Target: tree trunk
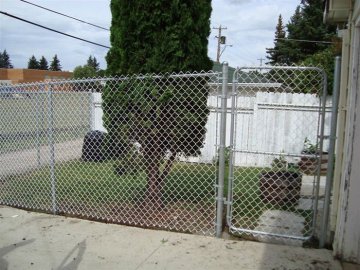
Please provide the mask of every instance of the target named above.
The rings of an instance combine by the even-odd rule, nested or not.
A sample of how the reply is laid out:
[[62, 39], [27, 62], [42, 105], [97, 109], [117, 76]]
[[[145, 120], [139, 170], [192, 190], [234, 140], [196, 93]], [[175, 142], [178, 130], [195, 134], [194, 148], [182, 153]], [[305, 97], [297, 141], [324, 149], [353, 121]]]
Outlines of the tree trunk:
[[155, 206], [158, 207], [161, 201], [161, 191], [159, 183], [159, 179], [160, 173], [159, 174], [160, 164], [158, 163], [152, 162], [148, 164], [147, 169], [147, 179], [148, 183], [147, 184], [146, 199]]
[[148, 144], [153, 147], [148, 147], [144, 152], [144, 156], [146, 163], [145, 165], [147, 177], [147, 184], [145, 196], [145, 203], [151, 206], [160, 207], [161, 205], [161, 190], [159, 181], [160, 175], [161, 157], [162, 159], [161, 153], [155, 143], [153, 144]]
[[151, 154], [151, 159], [148, 159], [148, 162], [146, 166], [147, 180], [146, 203], [150, 204], [156, 207], [164, 207], [161, 199], [162, 195], [162, 190], [164, 181], [170, 172], [177, 153], [172, 153], [169, 158], [166, 162], [163, 170], [160, 173], [161, 161], [162, 157], [160, 153], [156, 155], [153, 151]]

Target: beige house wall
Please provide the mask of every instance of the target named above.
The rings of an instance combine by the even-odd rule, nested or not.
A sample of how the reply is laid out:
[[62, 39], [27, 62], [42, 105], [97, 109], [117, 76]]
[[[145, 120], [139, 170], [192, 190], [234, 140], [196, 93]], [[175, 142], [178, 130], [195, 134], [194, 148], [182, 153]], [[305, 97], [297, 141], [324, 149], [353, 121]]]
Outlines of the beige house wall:
[[340, 34], [343, 40], [341, 84], [339, 106], [338, 132], [337, 136], [338, 140], [337, 145], [332, 207], [330, 219], [331, 222], [330, 226], [335, 233], [333, 245], [335, 255], [346, 261], [360, 263], [360, 67], [360, 0], [353, 0], [349, 14], [349, 18], [347, 28], [341, 31]]

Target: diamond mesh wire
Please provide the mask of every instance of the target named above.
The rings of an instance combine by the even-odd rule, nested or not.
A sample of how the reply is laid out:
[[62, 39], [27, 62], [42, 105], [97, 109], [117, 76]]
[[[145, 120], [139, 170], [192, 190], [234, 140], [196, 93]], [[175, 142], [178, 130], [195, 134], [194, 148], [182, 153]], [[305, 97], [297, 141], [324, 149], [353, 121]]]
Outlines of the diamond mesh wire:
[[[230, 149], [230, 165], [229, 178], [233, 180], [230, 197], [231, 205], [228, 220], [230, 231], [234, 234], [261, 240], [266, 240], [279, 237], [303, 240], [310, 238], [314, 233], [315, 220], [323, 197], [325, 180], [323, 175], [326, 171], [326, 156], [323, 152], [327, 150], [328, 142], [321, 139], [321, 133], [322, 125], [325, 129], [325, 134], [329, 134], [330, 126], [330, 102], [324, 100], [323, 90], [326, 85], [326, 80], [321, 69], [316, 68], [294, 67], [273, 67], [271, 68], [248, 68], [238, 69], [235, 73], [234, 80], [236, 85], [234, 94], [235, 98], [232, 105], [234, 124], [232, 128], [233, 138]], [[322, 108], [323, 104], [327, 106], [324, 114]]]
[[[219, 73], [189, 73], [130, 76], [107, 78], [61, 81], [5, 86], [0, 88], [0, 141], [1, 145], [0, 194], [0, 204], [75, 216], [124, 224], [203, 234], [214, 234], [215, 220], [215, 189], [217, 178], [217, 151], [216, 147], [217, 117], [213, 107], [217, 99], [219, 83]], [[95, 108], [95, 98], [100, 100], [101, 108]]]

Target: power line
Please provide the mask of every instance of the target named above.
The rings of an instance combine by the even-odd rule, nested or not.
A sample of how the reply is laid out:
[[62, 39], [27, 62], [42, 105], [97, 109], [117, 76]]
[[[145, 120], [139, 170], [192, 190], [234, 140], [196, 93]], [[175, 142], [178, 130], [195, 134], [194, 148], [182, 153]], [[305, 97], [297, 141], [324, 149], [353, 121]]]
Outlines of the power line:
[[276, 40], [292, 41], [302, 42], [315, 43], [333, 44], [337, 43], [336, 42], [324, 41], [306, 40], [298, 39], [280, 38], [276, 38]]
[[21, 1], [28, 4], [35, 6], [48, 11], [51, 12], [56, 13], [56, 14], [64, 16], [72, 19], [89, 25], [105, 30], [110, 31], [110, 29], [90, 23], [74, 17], [58, 12], [47, 8], [30, 2], [23, 0], [19, 0]]
[[46, 27], [42, 25], [29, 21], [18, 17], [7, 13], [2, 11], [0, 11], [1, 14], [11, 17], [24, 22], [34, 25], [47, 30], [61, 34], [75, 39], [79, 40], [95, 45], [110, 49], [110, 47], [108, 46], [97, 43], [87, 40], [81, 38], [68, 34], [65, 33], [54, 29]]

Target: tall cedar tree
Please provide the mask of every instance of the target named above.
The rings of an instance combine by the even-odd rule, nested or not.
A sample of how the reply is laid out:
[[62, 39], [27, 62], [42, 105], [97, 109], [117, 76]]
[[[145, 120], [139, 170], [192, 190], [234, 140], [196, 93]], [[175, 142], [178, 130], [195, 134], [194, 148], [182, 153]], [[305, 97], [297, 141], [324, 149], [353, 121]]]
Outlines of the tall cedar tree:
[[26, 68], [31, 69], [39, 69], [39, 63], [34, 55], [33, 54], [31, 58], [30, 56], [28, 63], [28, 67]]
[[55, 55], [52, 60], [50, 64], [50, 66], [49, 70], [54, 71], [61, 71], [61, 67], [62, 68], [60, 64], [60, 60], [58, 58], [56, 54]]
[[99, 63], [98, 63], [96, 58], [91, 56], [92, 55], [90, 55], [87, 61], [87, 66], [91, 67], [96, 71], [100, 70], [99, 69]]
[[266, 48], [266, 53], [270, 56], [266, 56], [270, 61], [266, 64], [271, 64], [271, 65], [284, 63], [286, 60], [285, 61], [286, 56], [281, 53], [281, 48], [280, 48], [283, 44], [283, 39], [284, 39], [286, 35], [285, 28], [281, 14], [280, 14], [278, 18], [278, 22], [276, 27], [274, 43], [274, 48]]
[[47, 70], [49, 69], [48, 62], [44, 56], [42, 56], [39, 62], [39, 69], [42, 70]]
[[11, 64], [10, 57], [5, 49], [2, 53], [0, 51], [0, 68], [13, 68], [13, 65]]
[[207, 51], [208, 37], [210, 33], [209, 20], [211, 12], [211, 0], [167, 0], [169, 1], [159, 0], [150, 1], [144, 0], [135, 1], [119, 0], [111, 0], [112, 21], [111, 30], [111, 48], [108, 53], [106, 58], [108, 66], [108, 72], [113, 75], [120, 74], [150, 73], [210, 70], [213, 65], [207, 55]]
[[[134, 159], [134, 144], [141, 144], [140, 150], [143, 160], [142, 164], [147, 176], [146, 198], [156, 205], [161, 204], [161, 190], [166, 177], [169, 173], [177, 155], [190, 156], [198, 155], [203, 144], [206, 130], [205, 126], [209, 112], [206, 104], [209, 91], [204, 79], [185, 78], [177, 79], [155, 78], [150, 76], [146, 79], [130, 79], [119, 84], [118, 89], [106, 88], [103, 93], [104, 119], [105, 126], [109, 133], [112, 148], [120, 149], [120, 155], [116, 157], [122, 160], [127, 159], [126, 165]], [[111, 47], [106, 58], [108, 65], [108, 73], [113, 74], [161, 73], [211, 70], [212, 63], [207, 55], [207, 47], [210, 28], [211, 0], [205, 0], [165, 0], [144, 1], [111, 0], [112, 17], [111, 36]]]

